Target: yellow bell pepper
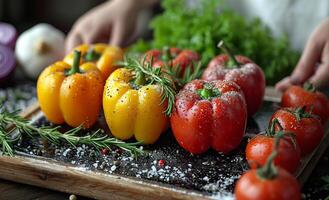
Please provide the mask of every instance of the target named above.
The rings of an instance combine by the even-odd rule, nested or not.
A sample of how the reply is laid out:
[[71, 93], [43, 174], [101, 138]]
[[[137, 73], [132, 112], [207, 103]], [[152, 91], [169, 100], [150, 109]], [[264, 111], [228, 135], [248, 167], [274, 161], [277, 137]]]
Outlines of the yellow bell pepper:
[[[118, 68], [119, 67], [114, 64], [118, 61], [121, 61], [123, 58], [123, 54], [124, 54], [122, 49], [118, 47], [100, 43], [92, 45], [83, 44], [75, 48], [75, 50], [79, 51], [83, 54], [81, 58], [80, 63], [89, 62], [94, 62], [99, 70], [101, 71], [104, 81], [108, 78], [108, 77], [114, 70]], [[73, 52], [72, 52], [65, 56], [64, 61], [71, 65], [73, 61]]]
[[54, 64], [46, 68], [39, 76], [37, 84], [37, 94], [39, 103], [42, 110], [48, 120], [56, 124], [61, 124], [65, 122], [72, 127], [76, 127], [81, 125], [86, 128], [91, 127], [96, 121], [99, 115], [102, 99], [104, 81], [100, 72], [97, 68], [94, 63], [89, 62], [82, 64], [79, 68], [79, 62], [81, 53], [77, 51], [74, 54], [74, 61], [72, 66], [62, 61], [54, 63]]
[[137, 141], [143, 142], [145, 144], [151, 144], [155, 142], [166, 128], [168, 119], [164, 112], [166, 108], [165, 104], [161, 103], [161, 87], [156, 84], [143, 84], [143, 81], [137, 80], [132, 84], [134, 78], [134, 74], [133, 70], [123, 68], [119, 68], [112, 73], [107, 80], [104, 88], [103, 99], [103, 108], [106, 120], [107, 123], [113, 135], [118, 138], [124, 140], [135, 137]]

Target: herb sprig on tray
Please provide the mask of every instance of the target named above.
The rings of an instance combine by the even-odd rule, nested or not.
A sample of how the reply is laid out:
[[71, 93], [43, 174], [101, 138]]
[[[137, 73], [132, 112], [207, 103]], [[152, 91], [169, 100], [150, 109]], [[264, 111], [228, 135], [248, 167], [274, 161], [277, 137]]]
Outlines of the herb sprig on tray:
[[[47, 126], [41, 127], [37, 127], [30, 122], [30, 121], [19, 116], [18, 112], [9, 112], [4, 109], [0, 113], [0, 144], [2, 148], [2, 154], [12, 156], [14, 155], [14, 151], [13, 147], [14, 143], [22, 137], [22, 134], [26, 134], [28, 136], [32, 138], [38, 136], [49, 141], [53, 143], [58, 144], [62, 141], [67, 143], [72, 146], [83, 144], [92, 146], [99, 150], [106, 148], [110, 148], [111, 146], [115, 146], [121, 149], [130, 153], [131, 155], [136, 156], [144, 154], [144, 151], [138, 147], [141, 143], [139, 142], [129, 143], [119, 140], [115, 138], [112, 138], [107, 135], [100, 135], [99, 130], [96, 131], [89, 135], [79, 136], [77, 135], [82, 128], [83, 127], [77, 127], [63, 133], [59, 131], [59, 127], [53, 127]], [[14, 129], [18, 129], [20, 134], [13, 139], [5, 130], [10, 124], [14, 125]]]
[[139, 79], [140, 77], [138, 76], [146, 76], [144, 77], [146, 80], [147, 84], [156, 84], [160, 86], [162, 91], [161, 92], [161, 103], [164, 103], [167, 99], [167, 107], [165, 111], [165, 114], [169, 116], [170, 115], [173, 108], [174, 102], [175, 101], [176, 89], [175, 84], [170, 75], [159, 68], [152, 67], [152, 61], [148, 62], [144, 59], [141, 61], [135, 58], [133, 58], [127, 57], [124, 62], [120, 62], [120, 65], [135, 72], [135, 79]]

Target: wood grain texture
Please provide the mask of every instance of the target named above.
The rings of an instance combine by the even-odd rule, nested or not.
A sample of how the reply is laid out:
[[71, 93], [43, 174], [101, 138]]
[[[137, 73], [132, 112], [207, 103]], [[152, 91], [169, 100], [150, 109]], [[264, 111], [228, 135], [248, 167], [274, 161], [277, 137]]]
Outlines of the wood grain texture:
[[[186, 199], [190, 200], [197, 199], [210, 199], [208, 197], [190, 190], [183, 189], [168, 185], [134, 178], [111, 175], [100, 172], [90, 171], [50, 159], [20, 155], [14, 157], [0, 156], [0, 178], [13, 181], [46, 188], [68, 193], [71, 193], [98, 199], [116, 199], [120, 200], [133, 199]], [[326, 131], [325, 136], [319, 146], [314, 152], [303, 159], [300, 167], [295, 175], [301, 184], [304, 184], [329, 144], [329, 132]], [[36, 103], [20, 114], [24, 117], [29, 118], [41, 111]], [[267, 88], [266, 91], [265, 99], [278, 102], [280, 98], [279, 94], [272, 88]], [[328, 130], [328, 125], [325, 129]]]
[[4, 179], [56, 190], [64, 192], [77, 194], [98, 199], [113, 199], [121, 200], [130, 199], [140, 199], [141, 197], [144, 199], [187, 199], [191, 200], [196, 199], [209, 199], [191, 191], [167, 187], [149, 182], [135, 180], [131, 178], [128, 178], [89, 171], [71, 166], [57, 163], [49, 159], [40, 159], [18, 156], [14, 157], [0, 156], [0, 177]]

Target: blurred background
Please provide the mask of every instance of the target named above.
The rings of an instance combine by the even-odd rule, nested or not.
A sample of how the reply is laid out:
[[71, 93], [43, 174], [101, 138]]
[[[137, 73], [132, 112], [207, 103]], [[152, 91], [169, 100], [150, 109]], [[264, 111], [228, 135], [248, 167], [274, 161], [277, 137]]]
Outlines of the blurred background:
[[21, 32], [29, 28], [38, 23], [43, 23], [41, 22], [52, 24], [52, 25], [66, 33], [68, 32], [75, 21], [77, 19], [84, 13], [93, 7], [105, 1], [103, 0], [39, 0], [0, 0], [0, 21], [7, 22], [11, 24], [14, 24], [18, 31]]

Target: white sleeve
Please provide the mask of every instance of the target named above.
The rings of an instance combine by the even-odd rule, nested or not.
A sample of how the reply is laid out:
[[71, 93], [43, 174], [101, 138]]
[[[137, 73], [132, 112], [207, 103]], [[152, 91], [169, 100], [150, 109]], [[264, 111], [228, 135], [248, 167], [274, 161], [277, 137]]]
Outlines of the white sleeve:
[[303, 48], [309, 36], [316, 26], [329, 15], [329, 0], [226, 0], [225, 3], [234, 10], [235, 10], [240, 14], [250, 19], [258, 16], [263, 22], [266, 25], [273, 31], [274, 36], [278, 37], [283, 34], [287, 35], [294, 49], [301, 51]]

